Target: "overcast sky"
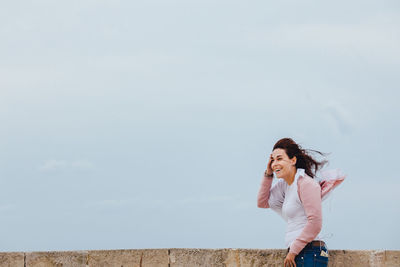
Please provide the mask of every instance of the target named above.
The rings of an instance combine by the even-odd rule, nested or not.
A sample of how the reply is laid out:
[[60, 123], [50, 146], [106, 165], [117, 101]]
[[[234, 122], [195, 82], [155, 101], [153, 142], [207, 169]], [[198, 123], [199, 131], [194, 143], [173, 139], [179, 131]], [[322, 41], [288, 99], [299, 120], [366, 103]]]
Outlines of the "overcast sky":
[[339, 168], [349, 176], [324, 204], [323, 236], [330, 249], [400, 249], [399, 113], [400, 19], [399, 1], [179, 1], [117, 1], [95, 0], [57, 1], [42, 0], [38, 1], [7, 1], [0, 4], [0, 219], [0, 251], [15, 251], [164, 248], [284, 248], [285, 222], [273, 211], [256, 208], [256, 199], [268, 156], [275, 142], [282, 137], [291, 137], [304, 147], [329, 152], [330, 168]]

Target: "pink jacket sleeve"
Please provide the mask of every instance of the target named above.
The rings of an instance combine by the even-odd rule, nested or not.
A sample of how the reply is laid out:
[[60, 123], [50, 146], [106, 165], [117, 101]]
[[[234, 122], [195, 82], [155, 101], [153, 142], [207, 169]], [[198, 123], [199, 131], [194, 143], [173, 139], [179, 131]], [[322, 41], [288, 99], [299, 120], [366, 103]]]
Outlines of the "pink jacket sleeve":
[[269, 178], [264, 176], [262, 180], [261, 186], [258, 193], [257, 202], [257, 206], [260, 208], [271, 208], [279, 214], [281, 214], [282, 207], [284, 200], [285, 195], [283, 186], [285, 182], [282, 180], [278, 180], [272, 187], [273, 178]]
[[272, 185], [273, 178], [269, 178], [265, 176], [264, 176], [262, 180], [261, 186], [258, 193], [257, 202], [257, 206], [260, 208], [269, 208], [269, 201], [271, 185]]
[[307, 216], [307, 222], [302, 232], [301, 233], [290, 246], [290, 251], [296, 255], [304, 248], [306, 244], [314, 240], [321, 230], [322, 226], [322, 222], [321, 187], [316, 181], [309, 177], [305, 176], [298, 180], [298, 189], [300, 199], [302, 202], [305, 212]]

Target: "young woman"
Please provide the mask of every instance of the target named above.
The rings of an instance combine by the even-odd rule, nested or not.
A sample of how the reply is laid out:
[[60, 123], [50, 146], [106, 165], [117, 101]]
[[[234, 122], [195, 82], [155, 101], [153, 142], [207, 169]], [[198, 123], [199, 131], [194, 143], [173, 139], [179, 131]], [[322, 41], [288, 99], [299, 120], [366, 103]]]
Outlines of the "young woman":
[[[261, 185], [258, 195], [258, 208], [270, 208], [282, 216], [287, 223], [287, 228], [285, 238], [285, 243], [288, 249], [288, 253], [284, 261], [284, 266], [327, 266], [328, 262], [328, 251], [325, 243], [319, 235], [322, 227], [322, 212], [321, 203], [326, 197], [329, 192], [344, 180], [345, 176], [340, 174], [340, 170], [333, 170], [321, 173], [322, 181], [318, 182], [313, 179], [316, 172], [322, 168], [327, 161], [318, 161], [311, 156], [309, 152], [315, 152], [324, 155], [323, 153], [312, 150], [305, 150], [290, 138], [283, 138], [274, 145]], [[278, 178], [282, 178], [271, 187], [274, 175]]]

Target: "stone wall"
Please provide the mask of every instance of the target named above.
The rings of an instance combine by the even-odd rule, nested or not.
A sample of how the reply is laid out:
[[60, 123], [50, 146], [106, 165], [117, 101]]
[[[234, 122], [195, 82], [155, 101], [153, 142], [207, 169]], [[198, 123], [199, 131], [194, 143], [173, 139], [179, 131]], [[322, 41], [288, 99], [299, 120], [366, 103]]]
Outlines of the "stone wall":
[[[101, 250], [79, 251], [39, 252], [4, 252], [0, 253], [0, 267], [59, 267], [63, 266], [80, 267], [147, 267], [152, 266], [156, 267], [211, 266], [231, 267], [258, 266], [283, 266], [283, 261], [286, 255], [286, 250], [271, 249], [267, 250], [245, 249], [140, 249], [136, 250]], [[329, 266], [348, 266], [352, 267], [363, 266], [372, 266], [376, 267], [387, 266], [400, 266], [400, 251], [380, 250], [330, 250]]]

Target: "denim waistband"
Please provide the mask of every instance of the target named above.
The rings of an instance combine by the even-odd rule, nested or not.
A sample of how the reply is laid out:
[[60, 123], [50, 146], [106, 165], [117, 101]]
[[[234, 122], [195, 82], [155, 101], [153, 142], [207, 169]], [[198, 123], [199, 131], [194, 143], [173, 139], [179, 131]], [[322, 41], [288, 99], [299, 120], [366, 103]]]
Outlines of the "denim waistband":
[[[324, 250], [327, 250], [326, 244], [324, 245], [321, 244], [320, 246], [316, 245], [315, 245], [312, 243], [316, 241], [315, 239], [314, 241], [310, 241], [312, 242], [306, 244], [306, 245], [302, 250], [302, 251], [305, 250], [315, 249], [318, 248], [316, 249], [324, 248]], [[290, 246], [287, 250], [288, 253], [290, 249]]]

